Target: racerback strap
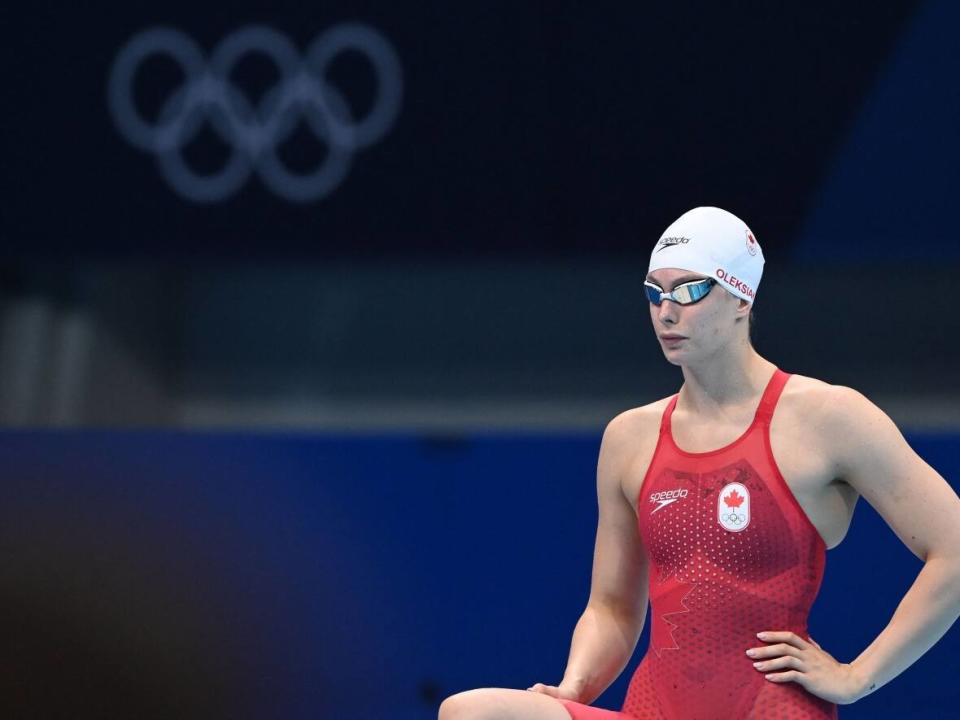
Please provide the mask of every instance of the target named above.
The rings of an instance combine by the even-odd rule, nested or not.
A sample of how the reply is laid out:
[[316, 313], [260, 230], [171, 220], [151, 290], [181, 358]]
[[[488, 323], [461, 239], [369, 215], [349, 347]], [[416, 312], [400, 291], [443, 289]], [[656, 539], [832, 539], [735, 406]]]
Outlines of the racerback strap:
[[765, 390], [755, 416], [755, 422], [762, 424], [769, 424], [774, 412], [776, 405], [784, 387], [791, 374], [783, 371], [777, 367], [774, 372]]

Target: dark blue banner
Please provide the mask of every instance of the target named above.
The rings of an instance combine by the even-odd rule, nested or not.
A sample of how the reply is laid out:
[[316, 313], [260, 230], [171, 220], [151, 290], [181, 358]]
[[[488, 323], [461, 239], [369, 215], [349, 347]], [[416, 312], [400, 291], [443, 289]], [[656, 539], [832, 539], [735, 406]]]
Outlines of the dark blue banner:
[[[212, 5], [175, 0], [160, 5], [124, 4], [103, 12], [78, 4], [19, 4], [5, 10], [0, 55], [6, 72], [0, 227], [5, 252], [20, 255], [227, 257], [290, 255], [329, 256], [583, 253], [646, 253], [665, 225], [691, 206], [719, 205], [748, 220], [770, 259], [787, 252], [864, 103], [918, 3], [904, 0], [867, 14], [854, 7], [787, 6], [772, 12], [699, 4], [593, 6], [584, 4], [440, 3], [334, 2]], [[933, 87], [952, 87], [952, 74], [930, 67]]]

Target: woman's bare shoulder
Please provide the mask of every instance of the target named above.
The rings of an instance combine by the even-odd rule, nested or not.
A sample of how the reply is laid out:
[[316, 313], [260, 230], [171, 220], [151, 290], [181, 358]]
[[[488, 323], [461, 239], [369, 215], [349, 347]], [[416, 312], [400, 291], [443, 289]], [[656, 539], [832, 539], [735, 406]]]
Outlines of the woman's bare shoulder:
[[785, 406], [806, 416], [821, 412], [836, 401], [837, 391], [841, 386], [835, 385], [820, 379], [799, 374], [793, 373], [783, 390], [782, 399]]
[[627, 409], [621, 412], [609, 421], [605, 435], [610, 435], [612, 439], [623, 439], [633, 445], [639, 440], [649, 437], [658, 435], [661, 419], [664, 411], [672, 396], [668, 396], [643, 405]]
[[610, 421], [604, 434], [603, 443], [610, 448], [610, 457], [614, 457], [619, 469], [618, 475], [621, 485], [621, 491], [636, 512], [636, 499], [642, 479], [655, 452], [663, 413], [672, 396], [667, 396], [644, 405], [628, 409], [618, 414]]

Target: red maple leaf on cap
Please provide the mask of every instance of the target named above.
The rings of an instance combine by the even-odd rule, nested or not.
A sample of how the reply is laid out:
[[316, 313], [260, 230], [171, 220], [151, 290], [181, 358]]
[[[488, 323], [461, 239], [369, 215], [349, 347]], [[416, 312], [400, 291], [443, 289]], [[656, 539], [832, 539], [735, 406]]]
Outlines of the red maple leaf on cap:
[[738, 508], [743, 502], [744, 498], [738, 494], [736, 489], [733, 489], [727, 496], [723, 498], [726, 505], [733, 508]]

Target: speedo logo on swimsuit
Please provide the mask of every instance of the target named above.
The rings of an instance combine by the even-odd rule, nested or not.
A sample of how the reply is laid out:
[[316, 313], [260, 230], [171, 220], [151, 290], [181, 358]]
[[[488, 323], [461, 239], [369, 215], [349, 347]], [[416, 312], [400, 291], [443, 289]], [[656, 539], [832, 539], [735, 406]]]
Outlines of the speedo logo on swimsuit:
[[655, 252], [658, 252], [666, 248], [679, 244], [685, 244], [690, 242], [690, 239], [685, 237], [664, 237], [659, 240], [658, 244], [659, 246]]
[[651, 515], [664, 507], [685, 497], [689, 494], [687, 489], [674, 489], [676, 490], [663, 491], [656, 493], [650, 494], [650, 502], [659, 504], [651, 511]]

